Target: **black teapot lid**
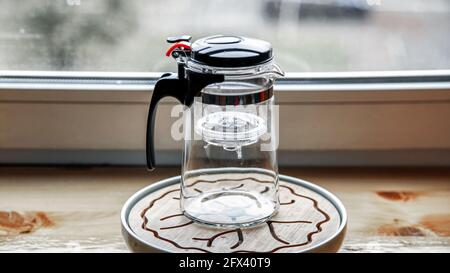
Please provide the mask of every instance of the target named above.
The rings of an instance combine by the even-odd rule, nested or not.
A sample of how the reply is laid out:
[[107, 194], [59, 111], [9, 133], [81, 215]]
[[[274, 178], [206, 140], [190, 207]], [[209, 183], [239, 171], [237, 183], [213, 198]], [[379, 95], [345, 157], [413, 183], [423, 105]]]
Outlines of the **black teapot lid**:
[[245, 67], [258, 65], [270, 61], [273, 57], [273, 52], [271, 44], [265, 41], [245, 37], [235, 36], [216, 35], [200, 39], [191, 44], [191, 59], [192, 59], [201, 64], [217, 67]]

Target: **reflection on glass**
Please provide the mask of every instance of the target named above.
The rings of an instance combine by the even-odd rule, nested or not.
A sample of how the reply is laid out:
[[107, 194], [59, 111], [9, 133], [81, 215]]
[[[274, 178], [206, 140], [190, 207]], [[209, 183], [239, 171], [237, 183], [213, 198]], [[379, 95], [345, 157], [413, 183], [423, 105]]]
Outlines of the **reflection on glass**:
[[0, 4], [0, 70], [70, 70], [93, 71], [169, 71], [174, 69], [170, 61], [160, 57], [168, 46], [160, 41], [166, 36], [189, 34], [195, 39], [212, 34], [233, 34], [253, 37], [271, 41], [277, 53], [277, 61], [288, 71], [336, 71], [450, 69], [450, 1], [442, 0], [269, 0], [191, 0], [187, 1], [161, 0], [32, 0], [25, 1], [2, 0]]

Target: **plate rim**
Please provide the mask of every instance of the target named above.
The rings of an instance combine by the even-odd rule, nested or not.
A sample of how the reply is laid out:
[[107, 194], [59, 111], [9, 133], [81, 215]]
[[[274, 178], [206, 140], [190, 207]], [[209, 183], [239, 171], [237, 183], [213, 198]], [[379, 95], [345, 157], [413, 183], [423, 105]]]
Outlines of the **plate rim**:
[[[127, 199], [122, 208], [120, 214], [122, 230], [126, 231], [128, 235], [142, 244], [153, 249], [170, 253], [177, 253], [172, 251], [152, 245], [139, 237], [131, 228], [129, 224], [128, 217], [131, 210], [140, 200], [149, 194], [163, 188], [174, 185], [181, 182], [181, 175], [170, 177], [151, 184], [139, 190]], [[348, 218], [347, 212], [343, 204], [338, 197], [326, 189], [315, 184], [302, 179], [280, 174], [279, 177], [279, 181], [291, 183], [301, 186], [323, 196], [325, 198], [336, 208], [340, 216], [340, 223], [338, 229], [327, 239], [315, 245], [294, 253], [301, 253], [308, 252], [321, 247], [337, 238], [345, 229], [347, 224]]]

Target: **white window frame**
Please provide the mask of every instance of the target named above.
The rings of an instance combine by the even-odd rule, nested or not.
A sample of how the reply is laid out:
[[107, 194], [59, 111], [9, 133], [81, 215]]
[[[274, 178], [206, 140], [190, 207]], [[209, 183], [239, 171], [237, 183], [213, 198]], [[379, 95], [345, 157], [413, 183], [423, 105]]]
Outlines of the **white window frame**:
[[[277, 102], [280, 106], [280, 141], [279, 157], [281, 166], [450, 166], [450, 70], [432, 70], [426, 71], [345, 72], [321, 73], [289, 73], [275, 85]], [[45, 71], [0, 71], [0, 164], [100, 164], [143, 165], [145, 161], [145, 127], [147, 108], [153, 87], [161, 73], [60, 72]], [[171, 139], [169, 130], [171, 125], [170, 110], [175, 101], [169, 99], [162, 102], [158, 110], [156, 144], [158, 165], [179, 165], [182, 144]]]

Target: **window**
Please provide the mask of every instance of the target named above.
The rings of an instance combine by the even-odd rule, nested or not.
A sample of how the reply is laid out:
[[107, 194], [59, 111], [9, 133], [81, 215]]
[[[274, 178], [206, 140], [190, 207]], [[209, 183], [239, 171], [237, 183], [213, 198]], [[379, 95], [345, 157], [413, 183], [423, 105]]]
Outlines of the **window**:
[[153, 72], [174, 70], [173, 62], [162, 57], [167, 45], [164, 41], [165, 37], [189, 33], [195, 38], [218, 33], [242, 35], [264, 39], [273, 43], [278, 61], [287, 72], [402, 70], [450, 69], [450, 2], [446, 0], [250, 0], [189, 0], [185, 1], [167, 0], [37, 0], [23, 1], [2, 0], [0, 11], [0, 70], [102, 71]]

